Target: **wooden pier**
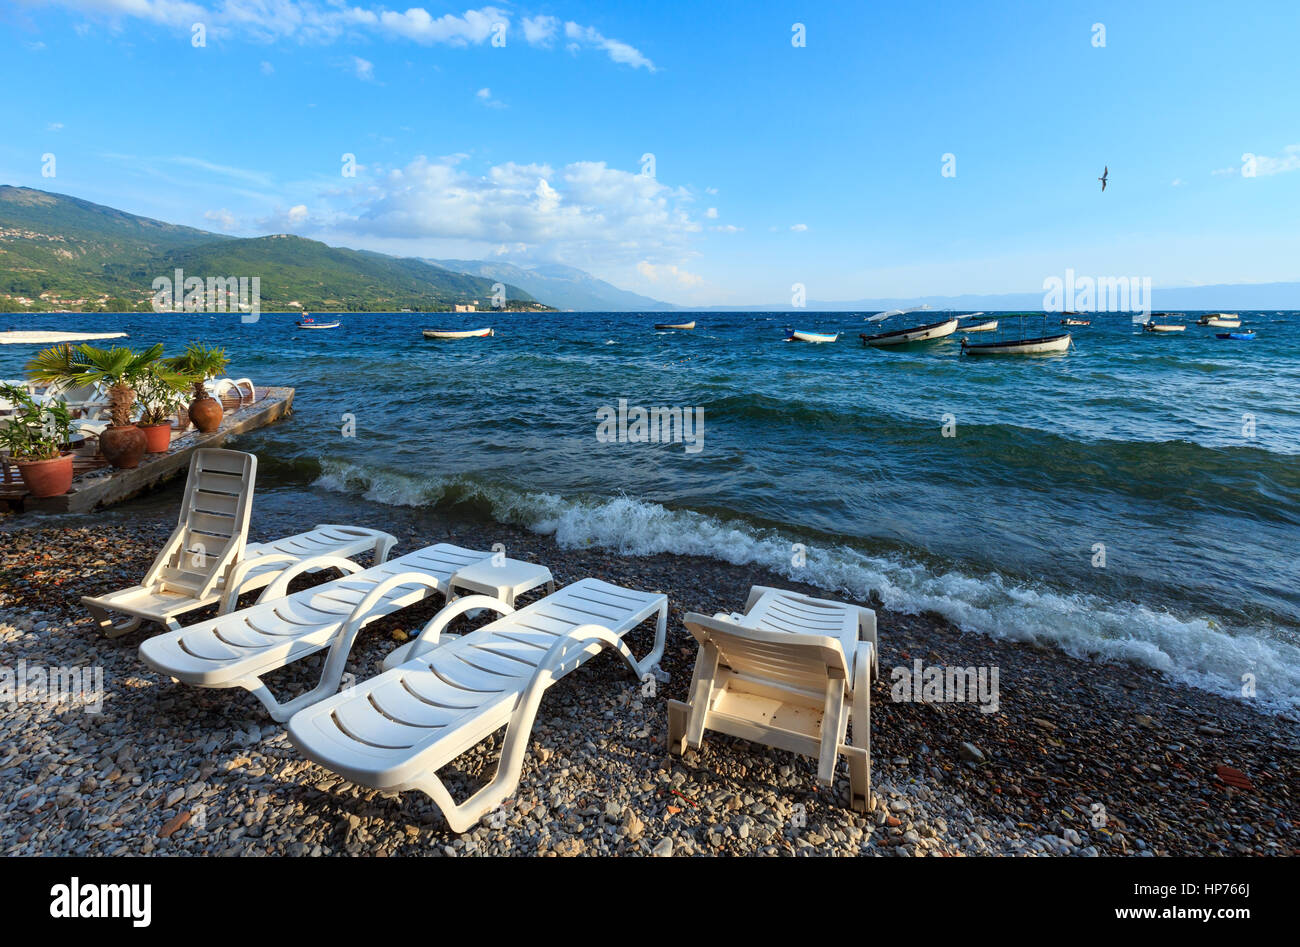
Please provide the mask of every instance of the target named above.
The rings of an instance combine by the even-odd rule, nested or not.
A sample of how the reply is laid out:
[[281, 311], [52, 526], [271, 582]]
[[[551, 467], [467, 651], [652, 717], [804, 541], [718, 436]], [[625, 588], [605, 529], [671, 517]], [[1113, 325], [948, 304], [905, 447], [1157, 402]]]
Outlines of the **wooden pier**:
[[192, 453], [199, 448], [220, 446], [228, 437], [266, 426], [290, 414], [295, 392], [291, 387], [255, 388], [252, 400], [233, 395], [222, 398], [224, 417], [219, 429], [206, 435], [193, 429], [173, 432], [170, 450], [163, 454], [146, 454], [137, 468], [114, 470], [97, 453], [97, 445], [74, 455], [74, 482], [69, 493], [49, 498], [32, 498], [26, 492], [16, 467], [1, 463], [3, 475], [0, 479], [0, 507], [15, 512], [78, 513], [122, 502], [162, 483], [187, 470]]

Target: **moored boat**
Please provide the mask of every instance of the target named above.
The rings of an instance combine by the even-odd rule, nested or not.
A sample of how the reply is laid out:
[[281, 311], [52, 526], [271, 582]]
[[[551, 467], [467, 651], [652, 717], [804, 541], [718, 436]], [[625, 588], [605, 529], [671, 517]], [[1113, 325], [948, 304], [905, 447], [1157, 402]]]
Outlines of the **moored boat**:
[[832, 343], [837, 341], [839, 333], [830, 334], [820, 333], [815, 333], [792, 329], [787, 331], [786, 342], [798, 341], [814, 343]]
[[976, 343], [962, 339], [962, 353], [969, 355], [988, 355], [1019, 354], [1023, 355], [1052, 354], [1066, 352], [1071, 344], [1071, 336], [1068, 332], [1055, 335], [1021, 339]]
[[694, 320], [690, 322], [678, 324], [655, 324], [654, 328], [657, 330], [693, 330], [697, 324]]
[[1220, 328], [1238, 328], [1242, 325], [1238, 314], [1218, 313], [1213, 313], [1201, 316], [1198, 320], [1198, 325]]
[[981, 322], [973, 322], [961, 326], [959, 331], [966, 333], [988, 332], [997, 330], [999, 326], [999, 321], [995, 319]]
[[1155, 333], [1159, 334], [1183, 332], [1187, 326], [1180, 324], [1158, 323], [1150, 322], [1143, 325], [1143, 331], [1149, 333]]
[[957, 329], [959, 321], [957, 316], [943, 321], [873, 335], [859, 334], [864, 346], [885, 347], [938, 340], [953, 334]]
[[422, 335], [426, 338], [444, 340], [453, 340], [477, 337], [488, 337], [494, 335], [494, 330], [490, 327], [478, 329], [468, 330], [424, 329]]
[[310, 315], [304, 314], [296, 324], [299, 329], [331, 329], [340, 327], [341, 323], [337, 320], [322, 322], [316, 322]]
[[1060, 320], [1060, 324], [1066, 326], [1090, 326], [1092, 320], [1071, 317]]
[[1246, 331], [1226, 332], [1216, 333], [1216, 337], [1220, 339], [1230, 340], [1249, 341], [1255, 339], [1257, 333], [1253, 330], [1244, 330]]

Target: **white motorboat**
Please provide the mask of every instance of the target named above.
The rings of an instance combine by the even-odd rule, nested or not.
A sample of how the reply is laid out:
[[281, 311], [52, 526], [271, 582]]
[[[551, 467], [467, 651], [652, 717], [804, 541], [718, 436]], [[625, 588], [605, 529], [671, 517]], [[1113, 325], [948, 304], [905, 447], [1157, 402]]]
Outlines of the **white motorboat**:
[[815, 343], [832, 343], [837, 341], [839, 333], [831, 334], [817, 333], [795, 330], [787, 330], [787, 336], [784, 341], [790, 342], [797, 341]]
[[1055, 354], [1068, 351], [1071, 341], [1071, 336], [1068, 332], [1063, 334], [1022, 339], [975, 343], [962, 339], [962, 353], [969, 355], [1022, 355]]
[[1238, 314], [1218, 313], [1214, 313], [1202, 316], [1198, 321], [1198, 325], [1220, 328], [1238, 328], [1242, 325]]
[[959, 322], [957, 316], [944, 321], [872, 335], [859, 334], [864, 346], [885, 347], [932, 341], [952, 335], [957, 329]]

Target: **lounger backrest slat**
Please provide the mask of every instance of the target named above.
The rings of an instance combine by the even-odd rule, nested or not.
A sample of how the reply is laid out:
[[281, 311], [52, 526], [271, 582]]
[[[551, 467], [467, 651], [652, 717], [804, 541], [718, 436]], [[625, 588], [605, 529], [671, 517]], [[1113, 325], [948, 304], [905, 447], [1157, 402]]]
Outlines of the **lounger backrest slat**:
[[256, 457], [244, 452], [215, 448], [204, 448], [194, 452], [176, 530], [164, 553], [165, 559], [156, 576], [166, 588], [191, 592], [215, 585], [214, 578], [240, 559], [246, 544], [256, 472]]
[[829, 678], [848, 679], [848, 662], [838, 640], [828, 635], [771, 631], [692, 613], [685, 617], [686, 626], [702, 645], [712, 645], [717, 648], [720, 661], [737, 673], [801, 689], [822, 687]]

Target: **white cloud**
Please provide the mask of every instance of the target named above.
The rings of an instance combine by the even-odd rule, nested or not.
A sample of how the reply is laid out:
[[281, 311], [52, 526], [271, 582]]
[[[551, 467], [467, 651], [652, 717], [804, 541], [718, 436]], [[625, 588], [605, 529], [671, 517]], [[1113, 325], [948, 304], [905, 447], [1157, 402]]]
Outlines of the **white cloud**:
[[718, 213], [717, 208], [711, 207], [706, 210], [706, 217], [711, 219], [715, 219], [718, 217]]
[[235, 217], [229, 210], [223, 208], [216, 211], [206, 211], [203, 218], [214, 222], [222, 231], [232, 231], [237, 229], [237, 221]]
[[262, 61], [260, 64], [260, 70], [262, 74], [268, 76], [274, 74], [274, 66], [268, 61]]
[[1176, 178], [1171, 182], [1171, 186], [1176, 187], [1183, 186], [1184, 182], [1181, 178]]
[[612, 60], [637, 68], [645, 68], [651, 72], [656, 71], [653, 63], [639, 51], [630, 45], [621, 41], [607, 38], [593, 27], [585, 27], [570, 21], [565, 23], [565, 36], [571, 40], [570, 47], [583, 44], [603, 49]]
[[704, 190], [706, 194], [713, 195], [718, 194], [718, 189], [715, 187], [706, 187]]
[[61, 131], [64, 127], [63, 123], [56, 122], [52, 122], [47, 125], [47, 130], [52, 132], [56, 132]]
[[352, 65], [356, 75], [360, 79], [364, 81], [373, 81], [374, 77], [374, 68], [373, 63], [361, 57], [352, 56]]
[[[413, 6], [400, 13], [381, 6], [348, 5], [347, 0], [214, 0], [204, 3], [181, 0], [53, 0], [53, 4], [114, 24], [129, 18], [187, 32], [196, 21], [206, 24], [210, 36], [242, 38], [263, 43], [290, 40], [316, 43], [331, 42], [365, 31], [419, 43], [464, 46], [485, 44], [503, 26], [509, 37], [513, 14], [492, 5], [434, 17], [424, 6]], [[569, 21], [563, 25], [569, 51], [575, 52], [584, 46], [599, 49], [616, 62], [655, 72], [654, 64], [630, 43], [606, 37], [594, 28]], [[525, 43], [548, 49], [559, 32], [559, 18], [541, 15], [519, 19]], [[74, 25], [81, 33], [87, 24]]]
[[741, 232], [743, 228], [730, 224], [712, 226], [709, 228], [711, 231], [725, 233], [734, 233]]
[[1256, 176], [1268, 176], [1293, 171], [1300, 170], [1300, 143], [1284, 146], [1282, 156], [1276, 158], [1264, 155], [1256, 155]]
[[656, 265], [643, 260], [637, 263], [636, 270], [642, 277], [652, 282], [675, 282], [685, 287], [692, 287], [697, 286], [704, 282], [701, 276], [691, 273], [672, 264], [664, 265]]
[[530, 45], [539, 46], [549, 46], [559, 27], [559, 21], [556, 17], [544, 16], [524, 17], [521, 22], [525, 38]]
[[805, 232], [809, 229], [807, 225], [802, 223], [798, 223], [791, 226], [789, 229], [794, 232]]
[[305, 205], [300, 204], [292, 207], [288, 210], [287, 218], [290, 224], [295, 226], [300, 225], [308, 220], [309, 212]]
[[435, 160], [421, 157], [401, 168], [379, 169], [347, 193], [355, 203], [331, 225], [340, 232], [386, 243], [439, 240], [458, 240], [484, 243], [483, 253], [500, 244], [521, 245], [554, 261], [620, 262], [680, 260], [688, 250], [689, 236], [703, 229], [689, 214], [690, 193], [642, 174], [610, 168], [602, 162], [578, 161], [557, 169], [545, 164], [505, 162], [476, 175], [463, 168], [455, 158]]
[[491, 92], [490, 88], [484, 87], [475, 93], [477, 99], [483, 104], [489, 107], [498, 108], [506, 108], [505, 104], [498, 100], [493, 98]]

